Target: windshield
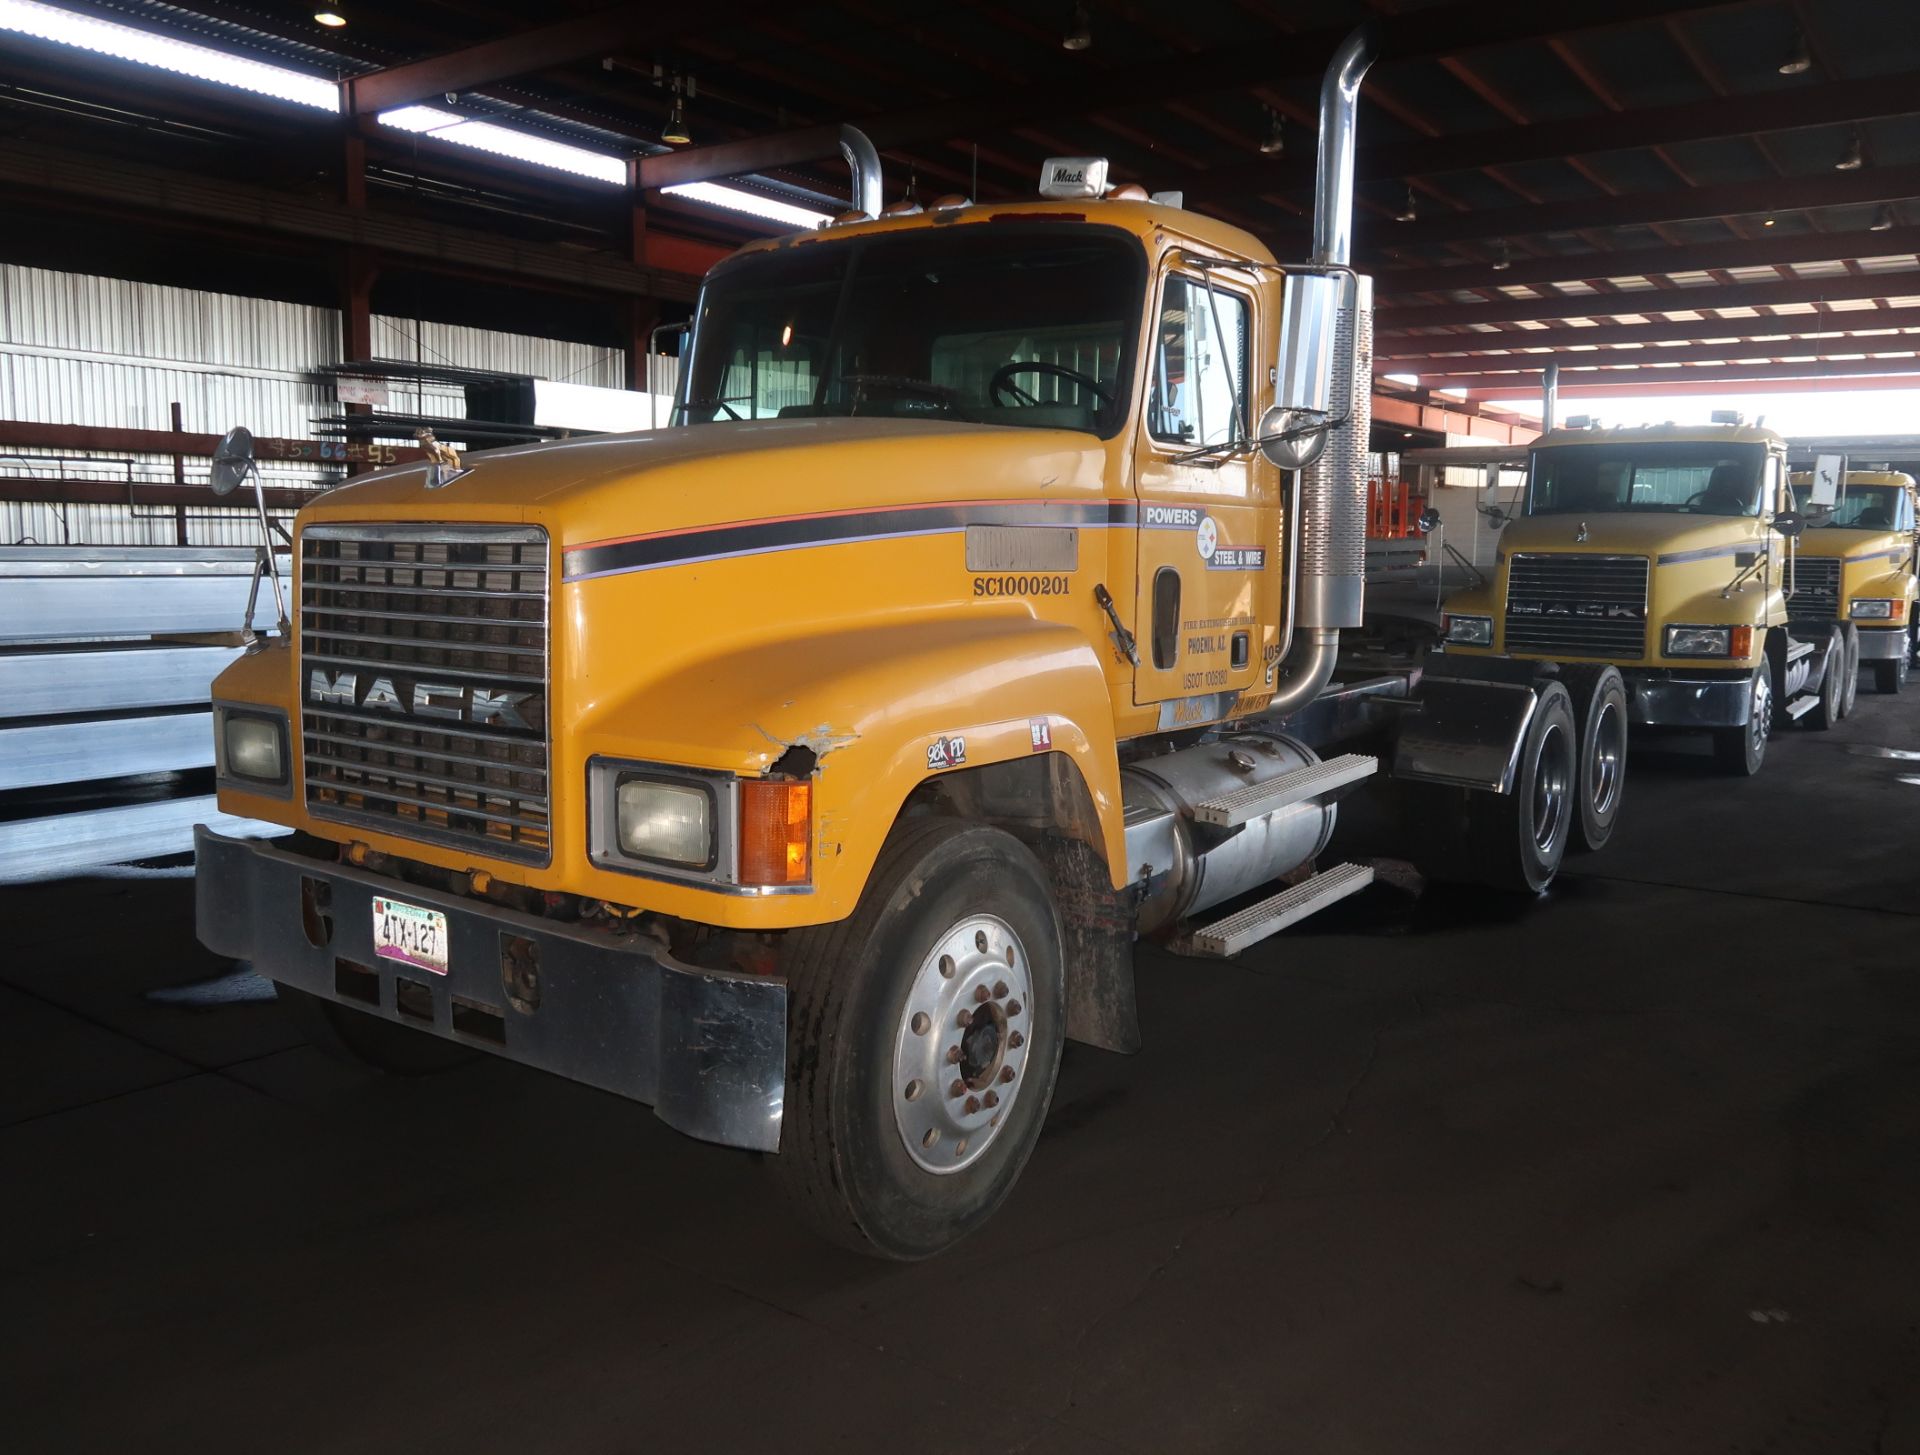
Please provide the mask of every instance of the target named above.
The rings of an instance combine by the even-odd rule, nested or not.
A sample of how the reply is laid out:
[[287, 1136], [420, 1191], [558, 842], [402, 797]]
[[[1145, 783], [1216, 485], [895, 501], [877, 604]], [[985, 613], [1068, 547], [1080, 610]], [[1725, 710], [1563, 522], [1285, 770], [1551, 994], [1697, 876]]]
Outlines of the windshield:
[[[1834, 528], [1864, 530], [1908, 529], [1904, 488], [1892, 485], [1862, 485], [1849, 483], [1845, 487], [1829, 519], [1810, 518], [1810, 528]], [[1811, 485], [1797, 483], [1792, 486], [1797, 510], [1805, 512], [1810, 504]]]
[[1124, 234], [1081, 226], [974, 225], [887, 234], [750, 255], [714, 273], [702, 291], [695, 345], [677, 421], [694, 424], [741, 419], [874, 415], [1083, 430], [1109, 437], [1121, 427], [1145, 273], [1142, 249]]
[[1764, 447], [1699, 443], [1625, 442], [1545, 448], [1533, 453], [1528, 505], [1530, 515], [1660, 512], [1753, 515], [1759, 511]]

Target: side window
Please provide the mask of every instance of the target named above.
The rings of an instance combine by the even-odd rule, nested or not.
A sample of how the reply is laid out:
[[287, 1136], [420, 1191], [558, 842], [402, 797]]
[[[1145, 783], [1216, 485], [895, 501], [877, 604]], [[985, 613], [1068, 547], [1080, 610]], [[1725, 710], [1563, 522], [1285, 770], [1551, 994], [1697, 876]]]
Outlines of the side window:
[[1765, 471], [1766, 492], [1764, 498], [1772, 503], [1770, 509], [1774, 511], [1792, 511], [1794, 504], [1790, 489], [1783, 484], [1781, 463], [1778, 457], [1770, 453], [1766, 458]]
[[1149, 434], [1156, 440], [1193, 447], [1226, 443], [1234, 439], [1236, 402], [1244, 420], [1246, 409], [1248, 306], [1243, 297], [1218, 287], [1210, 297], [1205, 285], [1180, 275], [1169, 275], [1163, 289], [1157, 324], [1148, 415]]

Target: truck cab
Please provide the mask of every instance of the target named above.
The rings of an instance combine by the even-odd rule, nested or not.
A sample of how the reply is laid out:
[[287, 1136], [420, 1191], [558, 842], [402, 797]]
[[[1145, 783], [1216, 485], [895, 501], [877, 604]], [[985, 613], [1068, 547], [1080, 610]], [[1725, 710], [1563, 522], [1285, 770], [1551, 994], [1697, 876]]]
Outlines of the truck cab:
[[1659, 426], [1633, 429], [1561, 428], [1542, 435], [1531, 450], [1527, 486], [1516, 515], [1502, 525], [1495, 572], [1487, 581], [1448, 599], [1444, 651], [1450, 659], [1519, 668], [1548, 658], [1616, 666], [1626, 682], [1634, 726], [1705, 729], [1713, 735], [1717, 762], [1737, 775], [1757, 772], [1775, 723], [1807, 718], [1823, 727], [1843, 714], [1851, 626], [1796, 627], [1787, 603], [1794, 543], [1802, 525], [1787, 483], [1785, 439], [1728, 415], [1705, 427]]
[[1859, 662], [1869, 669], [1879, 693], [1898, 693], [1906, 682], [1915, 643], [1917, 617], [1915, 479], [1906, 473], [1884, 470], [1847, 471], [1839, 498], [1829, 509], [1813, 504], [1813, 476], [1795, 473], [1791, 482], [1798, 512], [1807, 517], [1807, 528], [1799, 541], [1788, 604], [1790, 619], [1797, 629], [1838, 625], [1855, 633]]
[[[214, 684], [220, 806], [295, 831], [275, 844], [197, 834], [200, 937], [272, 978], [323, 1039], [379, 1066], [415, 1068], [431, 1050], [487, 1051], [631, 1098], [690, 1135], [762, 1153], [790, 1211], [835, 1241], [881, 1257], [923, 1258], [976, 1228], [1005, 1198], [1038, 1139], [1066, 1038], [1124, 1052], [1139, 1045], [1131, 946], [1151, 934], [1194, 954], [1230, 955], [1371, 884], [1373, 859], [1328, 863], [1342, 794], [1388, 779], [1420, 794], [1418, 854], [1435, 872], [1537, 894], [1556, 874], [1571, 831], [1578, 728], [1563, 684], [1424, 683], [1417, 668], [1337, 686], [1340, 632], [1363, 625], [1372, 286], [1349, 265], [1354, 104], [1371, 43], [1359, 32], [1340, 48], [1324, 86], [1313, 256], [1283, 266], [1250, 234], [1107, 182], [1098, 158], [1050, 161], [1037, 202], [884, 207], [872, 144], [843, 131], [863, 204], [835, 225], [750, 246], [712, 271], [699, 293], [673, 428], [429, 460], [351, 481], [297, 518], [291, 616]], [[239, 431], [215, 471], [230, 486], [248, 464]]]

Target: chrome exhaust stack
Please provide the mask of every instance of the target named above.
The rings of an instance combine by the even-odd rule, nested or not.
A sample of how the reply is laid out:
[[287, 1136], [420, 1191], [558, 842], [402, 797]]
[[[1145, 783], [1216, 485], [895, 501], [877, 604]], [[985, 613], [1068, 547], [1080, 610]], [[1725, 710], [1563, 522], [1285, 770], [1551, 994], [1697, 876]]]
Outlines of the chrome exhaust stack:
[[1307, 267], [1288, 271], [1283, 282], [1283, 332], [1274, 405], [1260, 423], [1264, 452], [1273, 464], [1300, 472], [1287, 527], [1290, 614], [1282, 629], [1285, 652], [1269, 714], [1283, 717], [1316, 696], [1331, 677], [1337, 659], [1339, 630], [1363, 624], [1367, 465], [1371, 421], [1372, 339], [1372, 280], [1354, 273], [1351, 266], [1357, 103], [1361, 82], [1374, 57], [1373, 36], [1364, 26], [1347, 37], [1331, 60], [1321, 88], [1312, 256]]
[[851, 125], [842, 125], [839, 134], [839, 148], [848, 163], [852, 176], [852, 207], [872, 218], [878, 218], [883, 208], [883, 186], [881, 162], [877, 150], [865, 133]]

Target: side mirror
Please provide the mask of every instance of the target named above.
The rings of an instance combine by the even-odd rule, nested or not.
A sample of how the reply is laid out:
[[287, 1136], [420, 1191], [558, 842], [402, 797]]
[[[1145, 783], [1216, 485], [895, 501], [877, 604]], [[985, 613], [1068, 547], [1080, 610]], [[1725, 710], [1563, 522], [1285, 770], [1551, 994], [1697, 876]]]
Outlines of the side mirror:
[[278, 626], [282, 637], [290, 635], [286, 593], [280, 579], [275, 553], [274, 530], [267, 513], [261, 476], [254, 459], [253, 436], [245, 426], [236, 426], [229, 430], [215, 450], [209, 477], [210, 487], [217, 496], [224, 497], [233, 493], [250, 475], [253, 481], [255, 501], [261, 538], [253, 584], [249, 596], [243, 634], [251, 638], [255, 598], [262, 573], [271, 580], [278, 613]]
[[1441, 518], [1437, 508], [1428, 505], [1419, 515], [1416, 522], [1416, 528], [1419, 534], [1423, 536], [1430, 535], [1441, 524]]
[[1807, 521], [1805, 516], [1793, 511], [1783, 511], [1776, 514], [1772, 522], [1772, 528], [1790, 539], [1799, 537], [1806, 527]]
[[253, 436], [245, 426], [235, 426], [224, 437], [214, 452], [208, 484], [215, 495], [221, 497], [229, 496], [244, 482], [253, 466]]
[[1484, 504], [1477, 507], [1479, 514], [1487, 520], [1491, 529], [1498, 531], [1511, 522], [1511, 518], [1506, 511], [1497, 506]]
[[1346, 280], [1340, 276], [1289, 272], [1283, 280], [1281, 334], [1274, 405], [1262, 417], [1258, 430], [1262, 455], [1283, 469], [1301, 469], [1313, 463], [1325, 448], [1335, 370], [1339, 365], [1336, 331]]

